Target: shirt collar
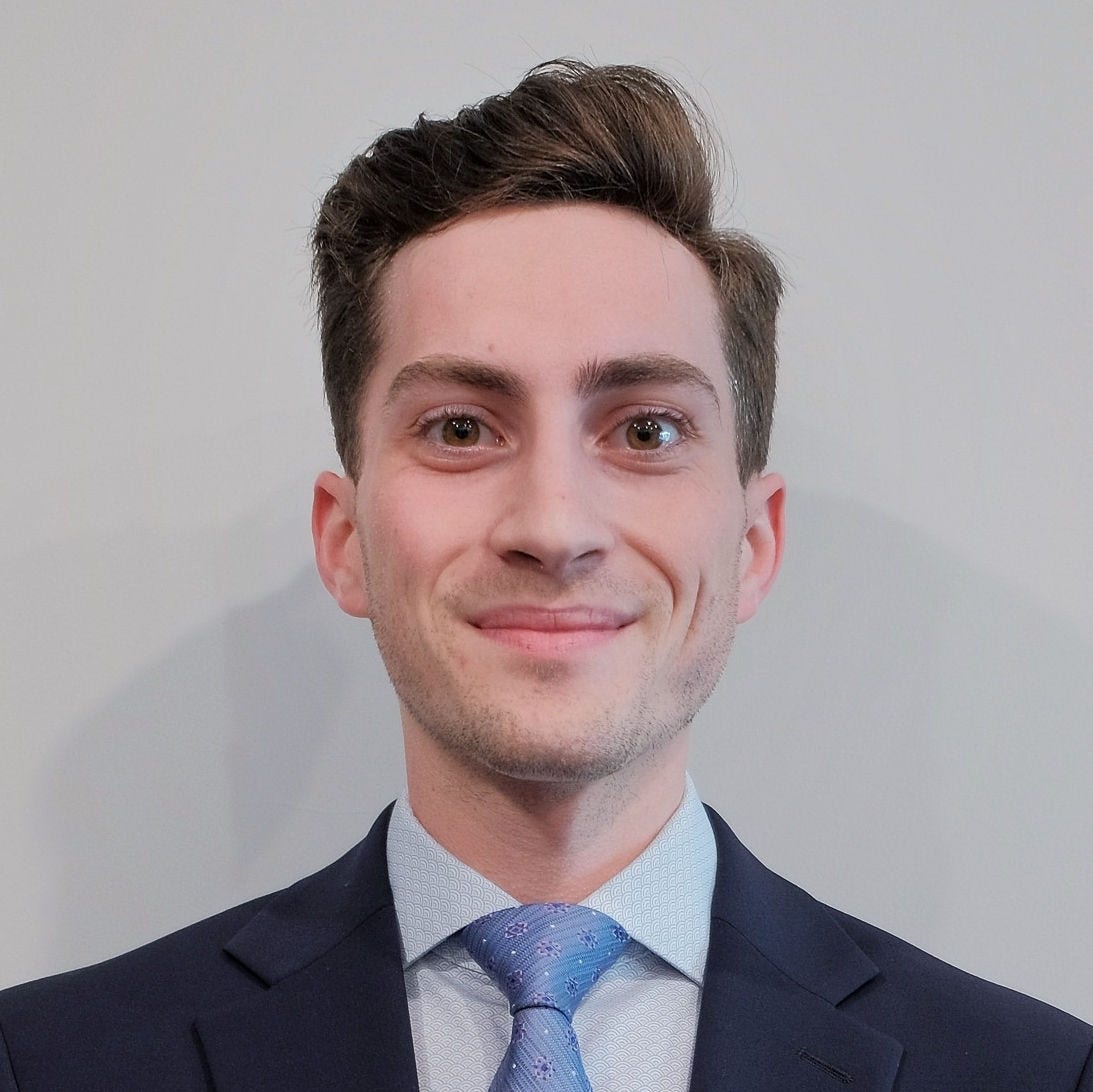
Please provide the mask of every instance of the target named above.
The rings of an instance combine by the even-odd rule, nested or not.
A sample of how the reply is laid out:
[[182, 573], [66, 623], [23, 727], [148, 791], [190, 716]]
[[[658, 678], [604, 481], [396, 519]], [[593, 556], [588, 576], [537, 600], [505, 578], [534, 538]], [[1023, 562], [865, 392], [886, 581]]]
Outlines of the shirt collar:
[[[583, 903], [610, 915], [626, 929], [631, 937], [701, 986], [709, 939], [711, 902], [717, 863], [716, 845], [707, 816], [688, 775], [683, 801], [658, 835], [636, 860], [585, 899]], [[389, 875], [402, 939], [404, 969], [480, 915], [517, 904], [510, 895], [453, 856], [423, 829], [404, 796], [399, 797], [392, 812], [387, 839]]]
[[717, 846], [706, 812], [688, 775], [683, 801], [659, 834], [637, 859], [584, 900], [584, 904], [612, 916], [632, 937], [701, 987], [709, 941], [711, 905], [717, 866]]
[[487, 913], [515, 905], [515, 900], [503, 890], [453, 856], [428, 833], [413, 814], [406, 797], [402, 794], [395, 803], [389, 823], [387, 838], [388, 871], [402, 939], [404, 969], [470, 922]]

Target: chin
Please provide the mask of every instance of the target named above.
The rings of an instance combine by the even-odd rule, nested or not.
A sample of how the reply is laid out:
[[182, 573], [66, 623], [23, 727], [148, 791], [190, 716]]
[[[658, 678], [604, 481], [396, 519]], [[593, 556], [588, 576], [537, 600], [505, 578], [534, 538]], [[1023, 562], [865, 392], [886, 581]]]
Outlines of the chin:
[[566, 785], [582, 785], [603, 779], [617, 773], [631, 761], [630, 757], [611, 754], [595, 754], [552, 751], [539, 754], [513, 753], [477, 754], [473, 756], [464, 756], [493, 773], [517, 781]]
[[427, 733], [461, 763], [518, 781], [578, 785], [609, 777], [670, 741], [686, 727], [686, 722], [667, 723], [646, 719], [630, 711], [607, 716], [602, 709], [577, 723], [561, 724], [557, 718], [534, 724], [512, 712], [493, 711], [480, 710], [475, 717], [459, 726], [422, 723]]

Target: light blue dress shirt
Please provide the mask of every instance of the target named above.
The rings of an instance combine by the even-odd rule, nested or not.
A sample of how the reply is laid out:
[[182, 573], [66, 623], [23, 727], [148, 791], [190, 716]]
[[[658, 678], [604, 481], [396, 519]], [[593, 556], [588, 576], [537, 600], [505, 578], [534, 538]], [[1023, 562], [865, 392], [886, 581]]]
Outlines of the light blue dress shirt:
[[[687, 1092], [709, 936], [711, 902], [716, 870], [716, 843], [704, 809], [689, 778], [682, 803], [654, 841], [635, 861], [583, 901], [616, 919], [632, 936], [629, 946], [585, 998], [573, 1019], [586, 1069], [596, 1092], [632, 1086], [667, 1092]], [[483, 914], [517, 904], [511, 896], [447, 852], [420, 825], [404, 797], [396, 801], [387, 837], [389, 872], [401, 932], [407, 996], [420, 1084], [423, 1092], [486, 1092], [509, 1043], [511, 1020], [506, 999], [466, 951], [457, 935], [463, 926]]]

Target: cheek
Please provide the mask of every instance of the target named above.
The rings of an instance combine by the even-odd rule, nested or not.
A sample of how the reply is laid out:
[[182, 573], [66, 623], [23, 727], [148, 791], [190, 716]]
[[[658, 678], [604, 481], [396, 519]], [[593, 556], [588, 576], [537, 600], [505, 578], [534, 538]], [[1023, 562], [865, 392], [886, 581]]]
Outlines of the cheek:
[[460, 496], [454, 477], [406, 474], [395, 478], [373, 491], [361, 518], [364, 525], [365, 559], [374, 580], [377, 576], [391, 587], [407, 589], [422, 584], [432, 584], [439, 573], [481, 533], [481, 509], [472, 499]]
[[723, 488], [679, 488], [665, 491], [657, 505], [644, 508], [654, 514], [635, 526], [643, 551], [671, 582], [677, 597], [692, 603], [698, 596], [735, 585], [743, 520], [732, 495]]

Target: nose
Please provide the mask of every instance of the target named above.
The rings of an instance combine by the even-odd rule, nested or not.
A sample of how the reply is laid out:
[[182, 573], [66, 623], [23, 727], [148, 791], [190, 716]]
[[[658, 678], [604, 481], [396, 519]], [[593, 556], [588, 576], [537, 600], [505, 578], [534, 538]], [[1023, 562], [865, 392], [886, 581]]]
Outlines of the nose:
[[491, 537], [491, 547], [507, 564], [542, 571], [559, 579], [571, 579], [592, 570], [602, 561], [614, 542], [608, 500], [598, 478], [595, 456], [577, 447], [548, 443], [519, 455], [502, 488], [506, 491]]

